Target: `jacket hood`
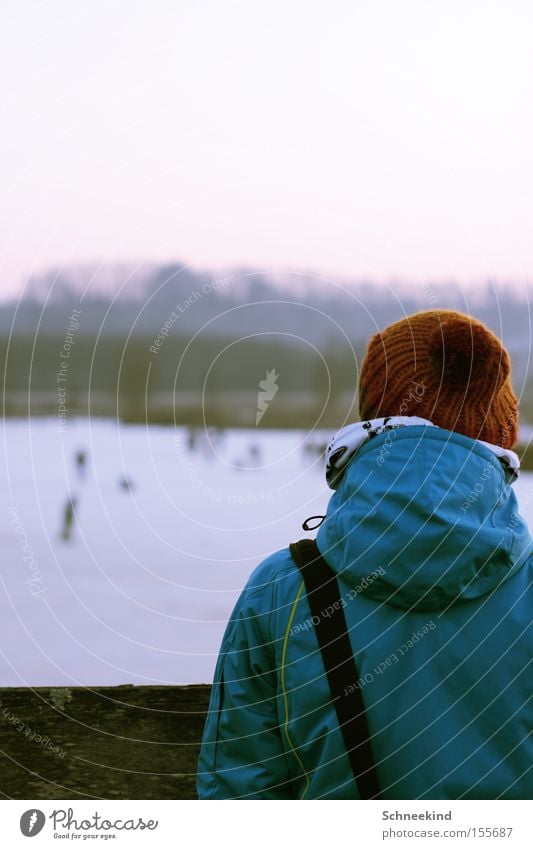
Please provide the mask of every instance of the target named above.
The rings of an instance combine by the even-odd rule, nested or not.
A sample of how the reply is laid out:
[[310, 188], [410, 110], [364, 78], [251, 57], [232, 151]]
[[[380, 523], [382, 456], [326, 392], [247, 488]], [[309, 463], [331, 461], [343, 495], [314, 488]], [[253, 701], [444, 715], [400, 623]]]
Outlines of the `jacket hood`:
[[533, 550], [533, 543], [526, 524], [519, 514], [517, 499], [500, 460], [481, 443], [463, 435], [436, 427], [413, 426], [389, 431], [374, 437], [361, 447], [349, 463], [328, 506], [326, 517], [317, 534], [317, 545], [328, 563], [341, 578], [363, 595], [404, 609], [433, 610], [472, 600], [491, 592], [520, 568]]

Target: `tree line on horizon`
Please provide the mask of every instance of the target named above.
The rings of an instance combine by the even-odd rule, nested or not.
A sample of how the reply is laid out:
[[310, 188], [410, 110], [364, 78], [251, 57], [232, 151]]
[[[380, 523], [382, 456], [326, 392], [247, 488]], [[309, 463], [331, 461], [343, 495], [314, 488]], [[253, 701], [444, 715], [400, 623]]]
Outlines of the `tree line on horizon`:
[[516, 386], [522, 398], [522, 416], [533, 421], [533, 406], [528, 378], [530, 335], [529, 302], [510, 287], [485, 286], [467, 301], [458, 286], [418, 286], [402, 293], [365, 282], [352, 286], [349, 292], [304, 275], [283, 281], [247, 271], [215, 276], [176, 265], [151, 267], [139, 280], [125, 270], [106, 270], [106, 286], [90, 287], [91, 269], [46, 274], [34, 282], [24, 299], [0, 304], [0, 356], [3, 367], [4, 402], [6, 414], [52, 414], [57, 404], [58, 375], [62, 375], [71, 414], [117, 415], [127, 420], [186, 421], [201, 423], [208, 414], [214, 424], [253, 424], [258, 383], [271, 368], [280, 374], [278, 399], [263, 421], [264, 426], [292, 426], [298, 413], [304, 425], [318, 418], [327, 426], [353, 410], [358, 370], [368, 336], [396, 319], [420, 309], [451, 308], [469, 311], [497, 331], [511, 352]]

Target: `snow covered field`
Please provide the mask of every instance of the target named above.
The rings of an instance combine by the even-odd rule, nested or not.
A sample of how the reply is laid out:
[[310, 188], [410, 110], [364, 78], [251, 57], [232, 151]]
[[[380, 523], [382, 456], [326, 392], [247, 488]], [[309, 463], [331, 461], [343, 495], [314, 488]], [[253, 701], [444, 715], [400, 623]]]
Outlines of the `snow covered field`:
[[[303, 446], [326, 441], [330, 434], [292, 431], [232, 430], [208, 438], [201, 434], [191, 449], [189, 432], [183, 428], [125, 425], [106, 420], [68, 420], [64, 434], [58, 432], [56, 419], [7, 420], [4, 425], [4, 483], [1, 494], [0, 552], [1, 556], [0, 686], [141, 683], [194, 683], [210, 681], [225, 623], [248, 575], [265, 556], [304, 535], [300, 525], [307, 516], [324, 512], [330, 495], [323, 476], [323, 459]], [[533, 522], [533, 475], [523, 474], [515, 486], [527, 518]], [[76, 518], [68, 541], [60, 535], [69, 492], [76, 501]], [[86, 451], [85, 468], [76, 466], [75, 454]]]

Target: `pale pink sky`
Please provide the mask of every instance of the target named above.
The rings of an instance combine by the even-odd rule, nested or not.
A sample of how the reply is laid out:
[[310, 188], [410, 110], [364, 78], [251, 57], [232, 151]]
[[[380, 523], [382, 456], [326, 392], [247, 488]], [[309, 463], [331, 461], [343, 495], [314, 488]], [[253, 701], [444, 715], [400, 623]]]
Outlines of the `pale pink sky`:
[[0, 45], [2, 131], [0, 169], [0, 294], [16, 291], [32, 271], [67, 262], [180, 260], [209, 268], [245, 264], [264, 269], [309, 269], [346, 278], [456, 279], [463, 284], [486, 278], [533, 280], [533, 52], [531, 48], [533, 9], [529, 0], [293, 0], [149, 0], [45, 0], [3, 0]]

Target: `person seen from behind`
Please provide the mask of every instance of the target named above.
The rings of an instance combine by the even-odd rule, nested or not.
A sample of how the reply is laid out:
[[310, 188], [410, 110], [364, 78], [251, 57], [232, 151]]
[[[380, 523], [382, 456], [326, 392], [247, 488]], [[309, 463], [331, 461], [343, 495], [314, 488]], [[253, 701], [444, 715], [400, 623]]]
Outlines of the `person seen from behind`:
[[533, 790], [532, 679], [533, 541], [519, 509], [513, 485], [519, 473], [519, 458], [513, 451], [518, 435], [518, 403], [512, 387], [509, 356], [497, 336], [475, 318], [450, 310], [431, 310], [410, 315], [370, 337], [358, 384], [360, 421], [342, 428], [331, 440], [326, 455], [326, 479], [333, 492], [314, 544], [310, 539], [271, 554], [252, 573], [234, 609], [221, 645], [198, 765], [198, 796], [203, 799], [530, 799]]

